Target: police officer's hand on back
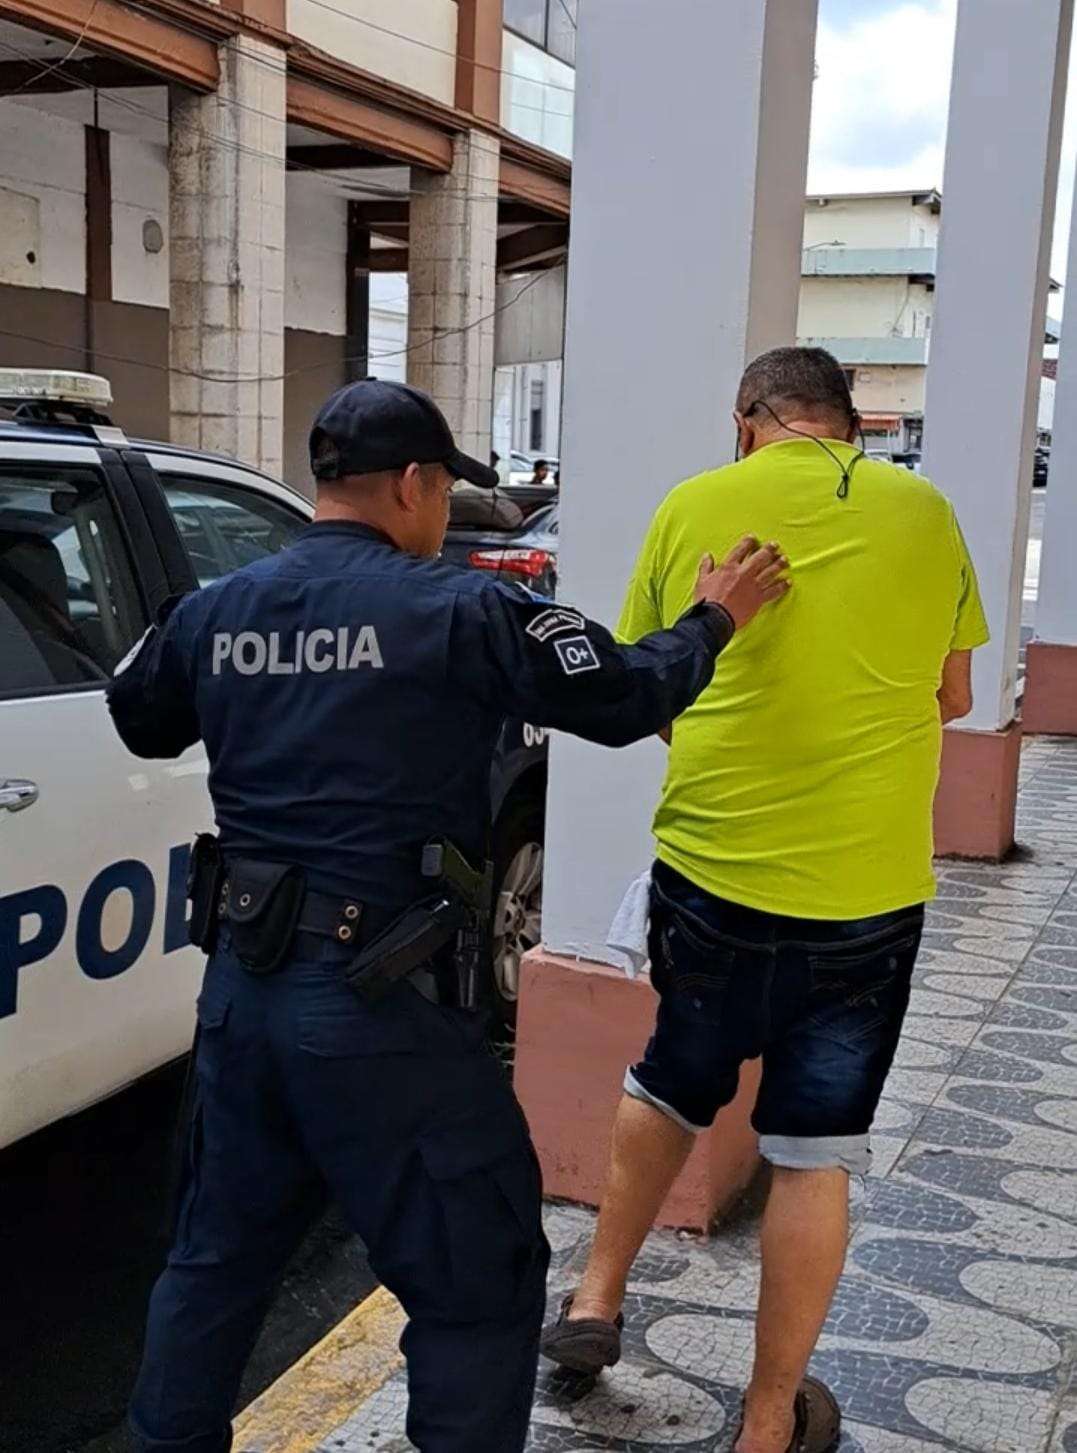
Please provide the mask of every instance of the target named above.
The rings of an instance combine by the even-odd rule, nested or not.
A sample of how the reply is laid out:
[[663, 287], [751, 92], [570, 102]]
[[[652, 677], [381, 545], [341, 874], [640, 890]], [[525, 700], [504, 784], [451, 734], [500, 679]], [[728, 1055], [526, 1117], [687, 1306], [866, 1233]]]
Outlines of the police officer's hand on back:
[[710, 553], [705, 555], [701, 562], [694, 593], [696, 604], [707, 603], [721, 606], [730, 616], [738, 630], [748, 624], [765, 604], [781, 599], [791, 587], [791, 582], [783, 577], [790, 564], [775, 541], [760, 547], [756, 539], [750, 536], [742, 539], [717, 567]]

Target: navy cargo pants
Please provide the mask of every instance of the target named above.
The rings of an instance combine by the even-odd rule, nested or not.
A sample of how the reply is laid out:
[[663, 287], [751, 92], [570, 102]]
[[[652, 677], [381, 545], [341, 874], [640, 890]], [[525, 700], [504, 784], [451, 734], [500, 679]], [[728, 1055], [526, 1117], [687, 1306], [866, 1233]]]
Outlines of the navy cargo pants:
[[323, 962], [294, 962], [269, 977], [247, 974], [226, 944], [210, 961], [198, 1007], [200, 1030], [188, 1164], [172, 1251], [151, 1298], [143, 1362], [132, 1402], [131, 1423], [145, 1453], [227, 1453], [239, 1382], [280, 1273], [330, 1192], [367, 1246], [373, 1272], [402, 1302], [410, 1320], [402, 1341], [409, 1377], [408, 1437], [424, 1453], [516, 1453], [524, 1448], [534, 1387], [549, 1252], [540, 1223], [540, 1174], [522, 1114], [497, 1062], [483, 1050], [481, 1022], [464, 1011], [439, 1008], [402, 983], [377, 1007], [368, 1007], [341, 981], [328, 943]]

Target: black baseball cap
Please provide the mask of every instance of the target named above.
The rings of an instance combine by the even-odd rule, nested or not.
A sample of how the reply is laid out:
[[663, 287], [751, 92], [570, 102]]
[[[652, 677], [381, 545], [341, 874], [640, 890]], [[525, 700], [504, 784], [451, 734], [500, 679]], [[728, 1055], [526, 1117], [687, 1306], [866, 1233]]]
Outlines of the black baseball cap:
[[400, 382], [368, 379], [344, 386], [326, 401], [316, 418], [309, 438], [311, 468], [316, 481], [330, 481], [344, 477], [407, 467], [409, 463], [442, 464], [455, 479], [463, 479], [479, 487], [493, 489], [500, 482], [495, 470], [458, 450], [448, 423], [433, 399], [419, 389]]

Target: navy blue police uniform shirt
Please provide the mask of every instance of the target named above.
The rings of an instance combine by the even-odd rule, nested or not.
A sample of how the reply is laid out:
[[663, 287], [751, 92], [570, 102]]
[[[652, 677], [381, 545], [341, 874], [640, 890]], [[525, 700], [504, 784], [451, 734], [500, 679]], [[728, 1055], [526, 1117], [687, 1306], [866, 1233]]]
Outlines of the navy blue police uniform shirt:
[[397, 908], [430, 891], [418, 872], [422, 845], [433, 836], [448, 836], [474, 863], [484, 858], [490, 810], [490, 771], [499, 731], [508, 715], [616, 747], [656, 733], [687, 708], [712, 677], [715, 658], [733, 633], [723, 611], [697, 606], [674, 627], [627, 647], [577, 612], [481, 574], [405, 554], [373, 528], [350, 522], [316, 522], [288, 548], [223, 578], [162, 611], [158, 623], [120, 666], [107, 692], [113, 720], [127, 748], [142, 758], [171, 758], [203, 739], [217, 828], [225, 852], [301, 866], [311, 887]]

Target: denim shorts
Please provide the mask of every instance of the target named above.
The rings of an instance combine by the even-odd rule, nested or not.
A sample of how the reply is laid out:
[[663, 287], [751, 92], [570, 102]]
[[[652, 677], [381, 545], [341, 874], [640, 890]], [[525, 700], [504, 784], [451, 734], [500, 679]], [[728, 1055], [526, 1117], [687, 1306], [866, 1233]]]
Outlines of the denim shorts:
[[866, 919], [843, 921], [796, 919], [751, 909], [710, 895], [661, 862], [653, 873], [650, 936], [651, 977], [660, 998], [655, 1029], [642, 1060], [627, 1071], [625, 1089], [693, 1132], [703, 1131], [735, 1096], [742, 1062], [762, 1056], [762, 1079], [752, 1122], [760, 1137], [762, 1155], [776, 1166], [810, 1169], [840, 1167], [854, 1174], [866, 1174], [870, 1164], [869, 1130], [898, 1044], [924, 924], [923, 904]]

